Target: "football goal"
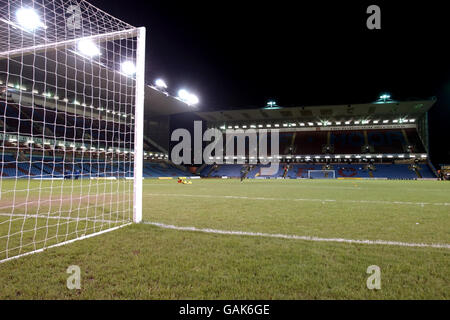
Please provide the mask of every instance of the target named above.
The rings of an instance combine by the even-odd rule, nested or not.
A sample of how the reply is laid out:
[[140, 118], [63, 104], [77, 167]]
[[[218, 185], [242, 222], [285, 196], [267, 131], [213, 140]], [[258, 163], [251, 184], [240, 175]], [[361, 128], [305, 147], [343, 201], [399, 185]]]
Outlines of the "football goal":
[[308, 170], [308, 179], [336, 179], [335, 170]]
[[0, 262], [6, 261], [107, 232], [142, 220], [143, 121], [145, 50], [145, 29], [134, 27], [113, 17], [83, 0], [0, 0], [0, 191]]

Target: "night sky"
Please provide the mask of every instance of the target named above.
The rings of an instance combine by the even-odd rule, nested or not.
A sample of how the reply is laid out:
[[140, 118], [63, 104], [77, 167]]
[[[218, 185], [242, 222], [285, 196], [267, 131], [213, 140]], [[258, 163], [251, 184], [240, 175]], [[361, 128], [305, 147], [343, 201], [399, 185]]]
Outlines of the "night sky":
[[[431, 156], [435, 163], [450, 163], [450, 135], [448, 129], [450, 118], [450, 14], [442, 3], [399, 1], [384, 2], [380, 1], [258, 1], [243, 0], [216, 1], [90, 0], [92, 4], [133, 25], [147, 27], [147, 63], [146, 70], [148, 83], [159, 77], [165, 79], [169, 87], [169, 92], [175, 95], [179, 88], [185, 87], [198, 95], [201, 101], [198, 110], [213, 110], [264, 106], [268, 99], [274, 99], [282, 107], [305, 105], [346, 104], [372, 102], [385, 90], [396, 100], [437, 97], [438, 101], [430, 113]], [[367, 6], [377, 4], [381, 9], [382, 30], [367, 30]]]

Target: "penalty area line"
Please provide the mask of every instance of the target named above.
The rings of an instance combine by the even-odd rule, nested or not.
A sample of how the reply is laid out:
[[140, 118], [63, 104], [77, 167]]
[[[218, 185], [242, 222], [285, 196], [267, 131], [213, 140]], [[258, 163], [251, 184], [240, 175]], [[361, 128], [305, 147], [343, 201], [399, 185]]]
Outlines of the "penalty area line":
[[377, 245], [425, 248], [439, 248], [450, 249], [450, 244], [435, 244], [415, 243], [381, 240], [361, 240], [337, 238], [324, 238], [309, 236], [288, 235], [282, 234], [276, 234], [253, 232], [221, 230], [207, 228], [185, 227], [170, 225], [161, 223], [144, 221], [143, 224], [155, 226], [163, 229], [167, 229], [181, 231], [199, 232], [203, 233], [227, 235], [275, 238], [293, 240], [300, 240], [318, 242], [326, 242], [343, 243], [354, 244]]
[[205, 198], [209, 198], [245, 200], [253, 200], [276, 201], [302, 201], [306, 202], [339, 203], [352, 203], [371, 204], [402, 205], [425, 206], [423, 205], [436, 206], [450, 206], [450, 203], [426, 202], [415, 202], [395, 201], [373, 200], [360, 200], [340, 199], [342, 200], [334, 199], [328, 199], [306, 198], [281, 198], [259, 197], [238, 196], [226, 195], [183, 194], [154, 193], [145, 193], [144, 196], [154, 196], [179, 197]]

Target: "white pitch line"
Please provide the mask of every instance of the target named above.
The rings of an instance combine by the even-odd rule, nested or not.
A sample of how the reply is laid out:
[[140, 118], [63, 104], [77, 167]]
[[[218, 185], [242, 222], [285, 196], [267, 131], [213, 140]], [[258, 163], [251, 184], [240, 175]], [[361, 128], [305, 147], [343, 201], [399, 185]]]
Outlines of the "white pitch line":
[[181, 231], [200, 232], [202, 233], [228, 235], [245, 236], [275, 238], [293, 240], [300, 240], [318, 242], [330, 242], [356, 244], [379, 245], [409, 247], [432, 248], [439, 248], [450, 249], [450, 244], [436, 244], [414, 243], [380, 240], [361, 240], [337, 238], [324, 238], [308, 236], [289, 235], [279, 234], [257, 233], [253, 232], [235, 231], [211, 229], [208, 228], [204, 229], [193, 227], [183, 227], [154, 222], [142, 222], [145, 224], [155, 226], [160, 228]]
[[354, 203], [377, 204], [387, 204], [410, 205], [415, 205], [422, 206], [426, 205], [445, 206], [450, 206], [450, 203], [417, 202], [390, 201], [376, 200], [346, 200], [326, 199], [304, 198], [277, 198], [259, 197], [255, 197], [223, 195], [203, 195], [181, 194], [155, 193], [147, 193], [144, 195], [153, 196], [185, 197], [212, 198], [232, 199], [253, 200], [280, 201], [299, 201], [322, 202], [331, 202]]

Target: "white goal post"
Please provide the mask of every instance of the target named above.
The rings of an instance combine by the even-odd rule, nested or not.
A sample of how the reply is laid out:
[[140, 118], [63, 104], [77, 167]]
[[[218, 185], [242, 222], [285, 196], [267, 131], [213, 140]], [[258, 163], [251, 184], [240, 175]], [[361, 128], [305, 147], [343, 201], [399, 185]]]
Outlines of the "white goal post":
[[145, 76], [145, 28], [136, 28], [114, 17], [83, 0], [0, 0], [0, 259], [0, 263], [114, 230], [142, 220], [143, 134]]
[[336, 174], [335, 170], [308, 170], [308, 179], [334, 179], [336, 178]]

